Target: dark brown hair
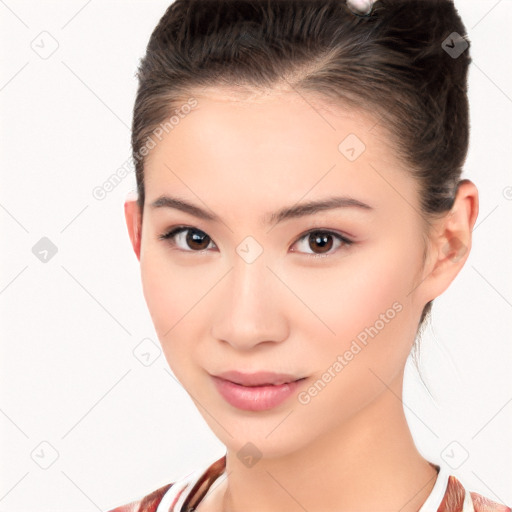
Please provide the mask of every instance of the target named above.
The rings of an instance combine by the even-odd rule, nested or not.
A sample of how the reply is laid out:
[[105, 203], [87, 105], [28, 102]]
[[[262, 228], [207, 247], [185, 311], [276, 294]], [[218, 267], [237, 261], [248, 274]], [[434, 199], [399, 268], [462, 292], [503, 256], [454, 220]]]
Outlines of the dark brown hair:
[[[354, 12], [343, 0], [176, 0], [165, 12], [152, 34], [137, 73], [139, 84], [135, 102], [132, 130], [132, 150], [135, 163], [139, 208], [143, 212], [145, 146], [156, 128], [168, 119], [197, 89], [217, 87], [244, 92], [290, 87], [297, 91], [312, 93], [321, 98], [367, 111], [378, 117], [389, 134], [398, 155], [417, 179], [421, 190], [421, 214], [427, 225], [433, 217], [451, 209], [468, 149], [469, 119], [467, 92], [467, 70], [471, 61], [464, 25], [451, 0], [377, 0], [367, 15]], [[425, 306], [420, 319], [420, 327], [433, 305], [431, 300]]]

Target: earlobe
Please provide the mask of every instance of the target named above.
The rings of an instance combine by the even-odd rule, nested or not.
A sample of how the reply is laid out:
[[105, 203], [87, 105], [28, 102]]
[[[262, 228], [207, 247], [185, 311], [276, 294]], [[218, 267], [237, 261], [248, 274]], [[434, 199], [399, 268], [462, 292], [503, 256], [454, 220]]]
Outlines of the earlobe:
[[136, 196], [134, 199], [132, 192], [126, 199], [124, 205], [125, 218], [132, 246], [138, 260], [140, 261], [141, 231], [142, 219]]

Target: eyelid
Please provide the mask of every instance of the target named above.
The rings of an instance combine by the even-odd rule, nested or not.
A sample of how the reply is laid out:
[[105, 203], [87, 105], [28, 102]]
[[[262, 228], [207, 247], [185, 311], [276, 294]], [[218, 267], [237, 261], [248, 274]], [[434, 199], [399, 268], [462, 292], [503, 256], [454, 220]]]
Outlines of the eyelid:
[[348, 243], [355, 243], [355, 237], [346, 232], [330, 228], [323, 227], [316, 224], [314, 224], [299, 235], [297, 237], [295, 243], [311, 233], [315, 232], [319, 232], [331, 234], [336, 235]]
[[[328, 228], [324, 228], [316, 226], [312, 226], [296, 237], [292, 245], [292, 247], [301, 241], [309, 235], [316, 232], [325, 233], [332, 235], [339, 240], [341, 244], [339, 248], [332, 253], [324, 254], [310, 253], [291, 250], [291, 252], [302, 255], [305, 255], [309, 258], [322, 258], [335, 257], [342, 248], [347, 249], [355, 243], [352, 236], [340, 231]], [[157, 239], [168, 243], [174, 246], [177, 245], [171, 240], [178, 235], [189, 230], [195, 230], [203, 233], [210, 238], [210, 243], [216, 245], [212, 238], [203, 230], [194, 226], [188, 225], [178, 225], [157, 236]], [[182, 249], [173, 247], [173, 249], [186, 253], [199, 254], [204, 254], [208, 252], [208, 248], [198, 251]]]
[[[158, 235], [157, 239], [168, 243], [174, 246], [176, 245], [173, 239], [180, 234], [189, 230], [193, 230], [202, 232], [210, 238], [210, 242], [216, 245], [209, 235], [203, 230], [194, 226], [188, 225], [178, 225], [174, 227], [169, 229], [163, 233]], [[187, 250], [176, 248], [176, 250], [183, 252], [195, 254], [202, 254], [209, 251], [205, 249], [199, 251]]]
[[335, 250], [326, 254], [311, 253], [292, 250], [290, 251], [301, 255], [305, 255], [309, 258], [333, 258], [339, 255], [339, 252], [344, 249], [345, 250], [354, 244], [354, 241], [344, 234], [336, 230], [331, 229], [327, 228], [321, 228], [316, 227], [309, 229], [298, 236], [296, 240], [292, 245], [292, 247], [304, 239], [311, 234], [317, 232], [326, 234], [331, 235], [335, 238], [337, 238], [341, 245]]

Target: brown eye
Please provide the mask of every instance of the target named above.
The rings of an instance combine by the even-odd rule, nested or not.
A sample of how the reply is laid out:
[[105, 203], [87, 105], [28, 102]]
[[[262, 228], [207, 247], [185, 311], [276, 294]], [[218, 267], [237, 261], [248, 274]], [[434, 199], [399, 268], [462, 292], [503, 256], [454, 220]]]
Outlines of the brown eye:
[[[304, 252], [311, 257], [331, 256], [329, 254], [337, 251], [332, 249], [337, 242], [336, 248], [343, 246], [348, 246], [352, 244], [352, 241], [337, 233], [325, 230], [317, 230], [311, 231], [302, 236], [296, 243], [303, 246], [300, 251], [293, 251], [296, 252]], [[307, 249], [314, 251], [310, 253]]]
[[316, 232], [310, 234], [308, 240], [310, 247], [314, 248], [315, 246], [319, 248], [319, 252], [322, 254], [329, 251], [333, 247], [332, 235], [325, 233], [326, 234]]
[[197, 230], [187, 230], [188, 234], [186, 235], [185, 240], [188, 246], [194, 249], [203, 250], [207, 248], [209, 244], [210, 240], [209, 236], [202, 232]]
[[173, 245], [177, 246], [179, 249], [190, 252], [198, 252], [206, 250], [211, 242], [211, 238], [204, 232], [195, 228], [180, 226], [167, 233], [158, 236], [159, 239], [163, 240], [167, 240]]
[[[291, 248], [292, 252], [299, 252], [304, 253], [310, 257], [326, 257], [336, 252], [336, 249], [343, 246], [348, 247], [354, 243], [344, 236], [332, 231], [315, 229], [301, 236], [299, 240], [294, 244], [303, 245], [299, 251]], [[179, 226], [166, 233], [159, 235], [157, 239], [169, 241], [168, 243], [185, 252], [195, 252], [200, 253], [212, 248], [209, 244], [215, 245], [209, 236], [202, 231], [196, 228], [185, 226]]]

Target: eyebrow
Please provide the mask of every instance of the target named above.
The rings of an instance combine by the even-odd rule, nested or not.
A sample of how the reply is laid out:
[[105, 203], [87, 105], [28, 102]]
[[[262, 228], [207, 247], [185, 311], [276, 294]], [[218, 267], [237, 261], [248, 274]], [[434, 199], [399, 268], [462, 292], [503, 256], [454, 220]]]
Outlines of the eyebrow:
[[[279, 223], [285, 220], [311, 215], [323, 211], [341, 208], [356, 208], [365, 211], [372, 211], [375, 209], [367, 204], [354, 198], [347, 196], [335, 196], [319, 200], [311, 201], [286, 207], [275, 212], [265, 215], [262, 220], [263, 224], [268, 224]], [[215, 214], [207, 211], [180, 198], [162, 195], [149, 205], [151, 209], [164, 208], [171, 208], [179, 210], [201, 219], [216, 222], [221, 222], [221, 219]]]

